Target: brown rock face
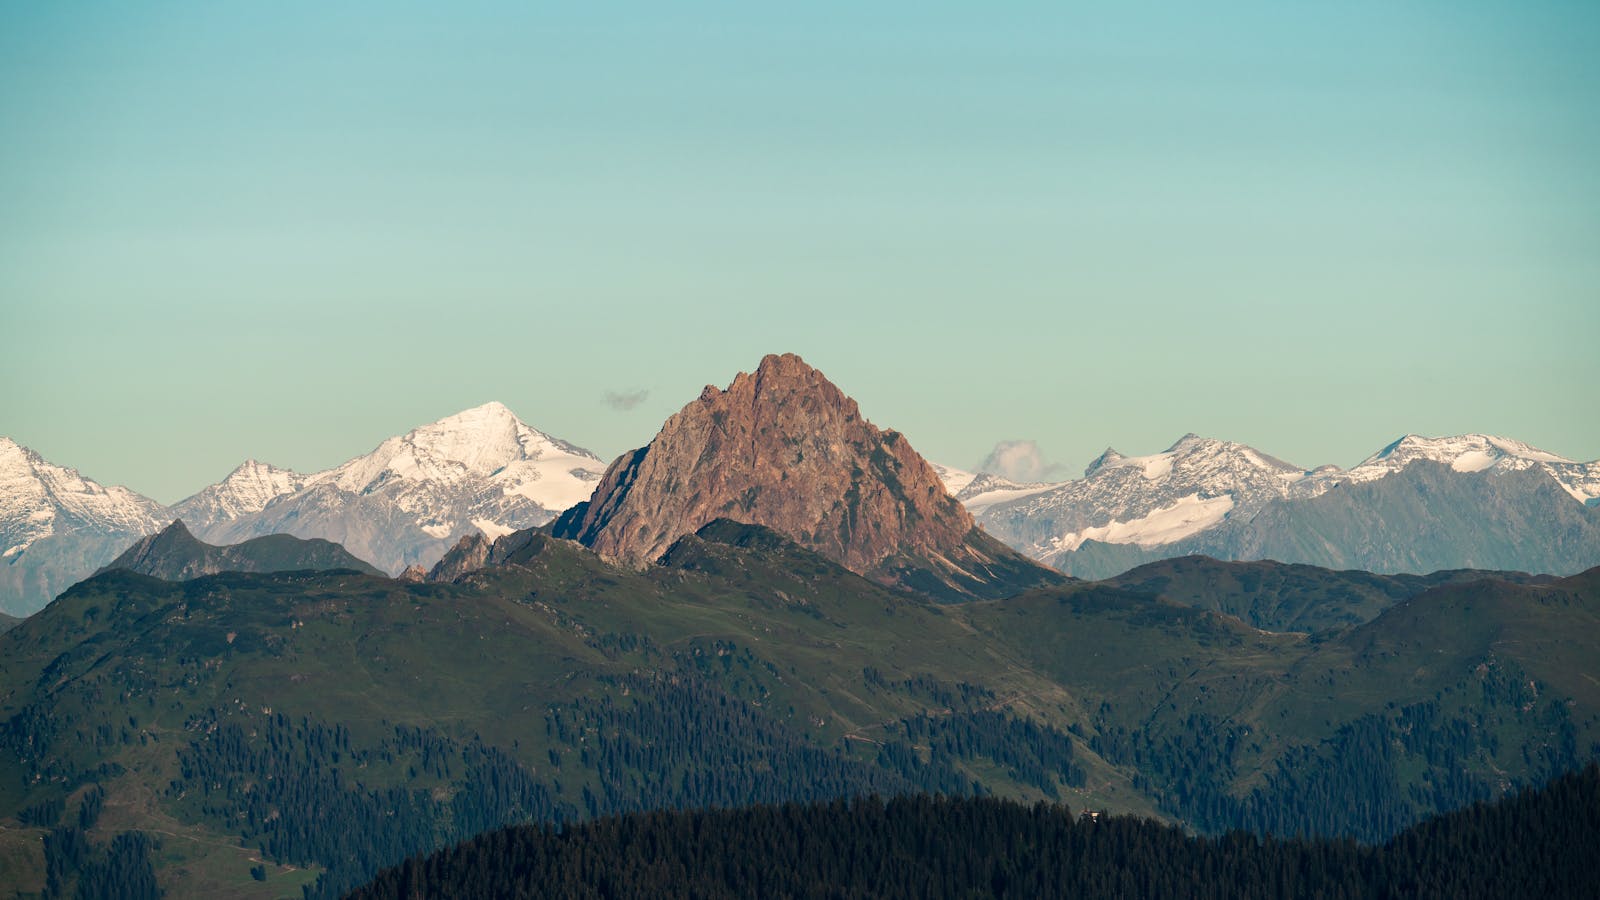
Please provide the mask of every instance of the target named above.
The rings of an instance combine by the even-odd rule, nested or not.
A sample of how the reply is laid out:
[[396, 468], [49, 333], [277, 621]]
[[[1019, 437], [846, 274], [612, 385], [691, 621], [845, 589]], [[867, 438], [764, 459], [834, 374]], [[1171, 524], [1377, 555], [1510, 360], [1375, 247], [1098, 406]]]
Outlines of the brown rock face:
[[[897, 583], [907, 569], [955, 570], [958, 579], [993, 561], [994, 542], [983, 540], [966, 510], [947, 493], [931, 466], [897, 432], [881, 430], [862, 418], [856, 403], [796, 355], [768, 355], [753, 374], [740, 373], [725, 391], [708, 385], [700, 397], [669, 419], [649, 446], [623, 455], [610, 466], [590, 501], [568, 511], [554, 526], [556, 536], [579, 540], [606, 558], [641, 567], [657, 560], [678, 538], [720, 518], [767, 527], [862, 574]], [[936, 581], [951, 580], [936, 571]]]
[[479, 531], [464, 535], [425, 576], [425, 580], [437, 582], [455, 582], [472, 573], [488, 567], [515, 564], [525, 565], [532, 559], [541, 555], [553, 541], [551, 537], [537, 529], [525, 529], [499, 537], [492, 542]]
[[461, 537], [458, 541], [427, 574], [426, 580], [448, 582], [481, 568], [486, 564], [492, 545], [490, 541], [480, 532], [473, 532]]

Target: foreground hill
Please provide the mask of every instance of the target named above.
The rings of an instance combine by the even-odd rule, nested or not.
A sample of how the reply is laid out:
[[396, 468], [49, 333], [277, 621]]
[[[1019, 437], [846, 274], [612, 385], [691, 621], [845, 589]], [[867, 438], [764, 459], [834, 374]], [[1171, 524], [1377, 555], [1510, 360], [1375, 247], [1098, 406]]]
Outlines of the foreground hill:
[[332, 896], [398, 861], [508, 823], [572, 821], [630, 811], [929, 792], [1041, 799], [1167, 818], [1209, 834], [1239, 828], [1384, 840], [1423, 817], [1545, 780], [1593, 758], [1600, 735], [1600, 698], [1591, 675], [1600, 651], [1600, 572], [1538, 585], [1485, 581], [1427, 589], [1357, 628], [1314, 637], [1264, 632], [1230, 617], [1105, 584], [1062, 584], [1010, 598], [950, 605], [876, 583], [764, 527], [720, 519], [680, 538], [650, 567], [616, 565], [576, 543], [533, 532], [499, 542], [484, 564], [447, 582], [408, 583], [349, 572], [214, 575], [178, 583], [112, 570], [85, 581], [0, 638], [0, 876], [42, 890], [49, 871], [72, 883], [121, 860], [175, 896], [277, 894], [309, 884], [312, 896]]
[[382, 575], [379, 570], [354, 556], [337, 544], [320, 539], [304, 540], [287, 535], [270, 535], [223, 547], [207, 544], [194, 537], [180, 519], [159, 532], [141, 539], [100, 571], [117, 569], [130, 571], [169, 581], [181, 581], [224, 572], [272, 572], [345, 569], [372, 575]]
[[426, 858], [409, 860], [349, 895], [352, 900], [431, 898], [518, 898], [861, 897], [888, 898], [998, 897], [1379, 898], [1587, 898], [1600, 895], [1600, 869], [1591, 864], [1594, 847], [1600, 846], [1600, 768], [1592, 765], [1535, 790], [1426, 821], [1379, 847], [1324, 841], [1260, 841], [1237, 835], [1209, 840], [1154, 821], [1120, 817], [1074, 817], [1066, 806], [1025, 806], [1006, 800], [925, 797], [703, 811], [657, 812], [609, 818], [561, 830], [525, 826], [492, 832]]

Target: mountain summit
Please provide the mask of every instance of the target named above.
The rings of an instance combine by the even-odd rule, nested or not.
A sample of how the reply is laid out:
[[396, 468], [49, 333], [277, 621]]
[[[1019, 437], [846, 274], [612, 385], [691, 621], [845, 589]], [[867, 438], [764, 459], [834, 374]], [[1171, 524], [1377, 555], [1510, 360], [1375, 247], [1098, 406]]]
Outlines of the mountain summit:
[[164, 522], [161, 504], [121, 486], [104, 486], [67, 467], [56, 465], [7, 437], [0, 437], [0, 612], [23, 616], [34, 612], [67, 587], [119, 552], [129, 541], [161, 527]]
[[946, 599], [998, 595], [1060, 577], [1028, 561], [976, 529], [971, 515], [947, 493], [934, 469], [896, 431], [879, 429], [862, 416], [855, 402], [797, 355], [767, 355], [753, 374], [741, 372], [725, 390], [711, 386], [669, 419], [649, 446], [626, 453], [610, 465], [590, 501], [575, 506], [556, 521], [554, 534], [583, 542], [604, 557], [640, 567], [655, 561], [680, 538], [719, 518], [764, 526], [861, 574]]
[[230, 544], [275, 532], [331, 540], [393, 574], [413, 564], [434, 562], [461, 534], [482, 532], [491, 538], [550, 521], [558, 512], [589, 496], [604, 466], [592, 453], [530, 427], [500, 402], [489, 402], [387, 439], [372, 451], [332, 469], [306, 476], [247, 462], [225, 481], [174, 507], [203, 539]]

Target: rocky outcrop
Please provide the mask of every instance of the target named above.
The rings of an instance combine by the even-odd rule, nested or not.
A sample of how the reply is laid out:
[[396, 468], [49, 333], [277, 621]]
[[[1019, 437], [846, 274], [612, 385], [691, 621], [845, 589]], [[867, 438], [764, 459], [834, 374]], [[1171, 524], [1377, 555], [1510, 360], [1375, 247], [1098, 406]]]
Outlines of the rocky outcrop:
[[576, 545], [554, 539], [544, 529], [526, 529], [502, 536], [492, 541], [480, 533], [463, 536], [441, 559], [427, 575], [426, 580], [437, 582], [455, 582], [472, 573], [487, 567], [513, 565], [528, 566], [552, 545], [564, 545], [580, 553], [588, 554]]
[[555, 536], [578, 540], [609, 560], [637, 567], [653, 563], [680, 538], [719, 518], [764, 526], [854, 571], [887, 583], [911, 585], [926, 593], [977, 596], [1012, 591], [1017, 577], [1031, 584], [1060, 578], [977, 532], [970, 514], [947, 493], [936, 472], [898, 432], [880, 429], [862, 417], [857, 404], [797, 355], [768, 355], [753, 374], [741, 372], [725, 391], [712, 386], [667, 421], [649, 446], [625, 454], [610, 465], [590, 501], [571, 508], [552, 526]]
[[477, 531], [460, 538], [444, 555], [428, 573], [427, 580], [448, 582], [481, 568], [486, 564], [492, 544], [485, 535]]

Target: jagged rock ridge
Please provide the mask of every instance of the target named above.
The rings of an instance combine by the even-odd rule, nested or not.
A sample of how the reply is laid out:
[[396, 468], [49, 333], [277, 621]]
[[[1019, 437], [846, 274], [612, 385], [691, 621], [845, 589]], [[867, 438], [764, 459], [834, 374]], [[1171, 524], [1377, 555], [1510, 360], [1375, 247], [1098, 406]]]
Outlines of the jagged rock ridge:
[[669, 419], [649, 446], [622, 455], [607, 470], [592, 499], [569, 510], [553, 526], [554, 535], [585, 543], [605, 558], [640, 567], [655, 561], [680, 538], [719, 518], [765, 526], [855, 572], [937, 596], [985, 596], [1060, 578], [1057, 574], [1032, 564], [977, 529], [970, 514], [946, 492], [936, 472], [898, 432], [880, 429], [862, 417], [856, 403], [798, 356], [786, 354], [766, 356], [754, 373], [740, 373], [726, 389], [711, 387]]

